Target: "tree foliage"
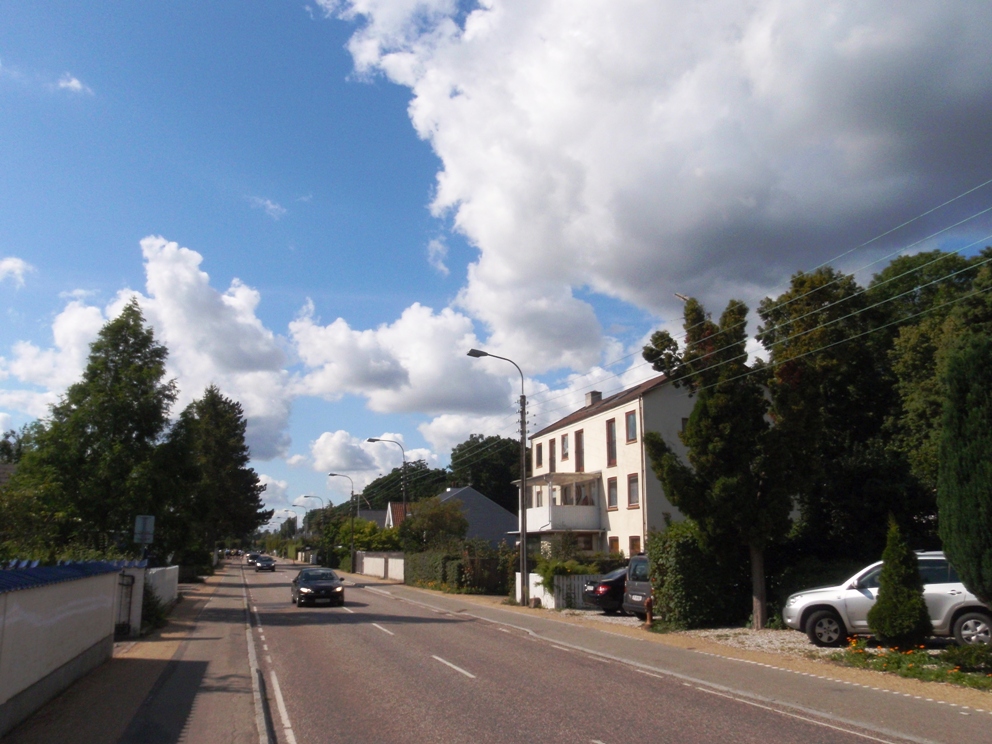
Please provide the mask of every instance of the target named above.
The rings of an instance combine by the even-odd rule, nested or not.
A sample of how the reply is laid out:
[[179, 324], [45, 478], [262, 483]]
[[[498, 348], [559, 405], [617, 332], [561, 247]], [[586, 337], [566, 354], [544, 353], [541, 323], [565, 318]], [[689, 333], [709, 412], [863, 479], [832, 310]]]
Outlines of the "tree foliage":
[[461, 502], [456, 499], [442, 501], [436, 496], [416, 503], [411, 506], [411, 514], [399, 525], [399, 538], [404, 550], [410, 552], [420, 552], [426, 550], [446, 550], [463, 540], [468, 530], [468, 522], [461, 509]]
[[768, 403], [757, 375], [750, 374], [745, 347], [747, 306], [738, 301], [730, 301], [717, 326], [709, 320], [696, 300], [686, 302], [686, 343], [683, 351], [672, 345], [664, 332], [652, 336], [654, 353], [645, 352], [645, 357], [675, 380], [696, 392], [697, 400], [681, 438], [688, 451], [689, 465], [685, 464], [658, 433], [650, 432], [645, 437], [645, 446], [653, 469], [672, 503], [696, 522], [711, 539], [731, 539], [749, 547], [752, 570], [752, 602], [755, 627], [762, 628], [767, 616], [764, 564], [764, 552], [768, 544], [785, 536], [789, 526], [789, 473], [779, 432], [767, 422]]
[[468, 439], [453, 448], [451, 455], [449, 483], [453, 486], [470, 486], [514, 514], [518, 513], [519, 499], [519, 489], [512, 481], [519, 479], [520, 461], [520, 441], [499, 436], [485, 436], [481, 434], [472, 434]]
[[939, 512], [939, 531], [946, 554], [961, 576], [963, 583], [984, 602], [992, 604], [992, 340], [984, 334], [968, 337], [949, 358], [944, 377], [946, 394], [939, 454], [938, 504]]
[[931, 634], [933, 630], [923, 592], [923, 586], [916, 557], [903, 539], [895, 519], [890, 519], [886, 547], [882, 557], [884, 562], [880, 576], [878, 596], [867, 617], [869, 628], [885, 645], [905, 648], [917, 646]]

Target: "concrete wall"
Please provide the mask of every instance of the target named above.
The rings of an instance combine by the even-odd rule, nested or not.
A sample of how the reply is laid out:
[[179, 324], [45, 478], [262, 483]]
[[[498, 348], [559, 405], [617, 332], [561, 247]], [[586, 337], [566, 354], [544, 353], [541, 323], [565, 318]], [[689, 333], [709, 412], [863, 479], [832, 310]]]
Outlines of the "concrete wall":
[[118, 572], [98, 575], [0, 594], [0, 737], [83, 675], [112, 656]]
[[404, 581], [404, 558], [402, 553], [389, 553], [356, 551], [356, 557], [354, 573], [392, 580]]
[[167, 607], [171, 607], [176, 601], [178, 597], [178, 566], [170, 566], [161, 568], [147, 569], [145, 573], [145, 580], [160, 601]]

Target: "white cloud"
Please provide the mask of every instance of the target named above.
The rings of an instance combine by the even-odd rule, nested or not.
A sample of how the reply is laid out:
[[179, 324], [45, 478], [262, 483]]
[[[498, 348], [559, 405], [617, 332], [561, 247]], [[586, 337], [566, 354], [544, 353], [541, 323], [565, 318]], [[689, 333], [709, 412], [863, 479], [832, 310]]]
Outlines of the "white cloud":
[[0, 434], [10, 430], [11, 426], [12, 418], [9, 414], [0, 412]]
[[252, 207], [264, 211], [268, 216], [277, 221], [287, 213], [287, 209], [269, 199], [255, 196], [250, 196], [248, 198]]
[[304, 465], [308, 462], [308, 458], [304, 455], [296, 454], [291, 456], [286, 459], [286, 463], [291, 467], [300, 467]]
[[266, 507], [270, 509], [277, 508], [282, 508], [289, 505], [288, 492], [289, 485], [287, 481], [277, 479], [265, 474], [259, 474], [259, 482], [266, 487], [262, 495], [262, 499]]
[[428, 244], [428, 263], [439, 273], [445, 276], [449, 275], [450, 271], [444, 262], [447, 256], [448, 251], [448, 247], [444, 241], [439, 239], [431, 239]]
[[22, 259], [15, 257], [5, 257], [0, 260], [0, 281], [10, 278], [16, 286], [24, 286], [25, 275], [30, 272], [35, 268]]
[[523, 361], [530, 372], [561, 367], [584, 369], [597, 361], [604, 339], [593, 312], [572, 290], [585, 287], [669, 316], [679, 311], [673, 290], [721, 307], [732, 294], [753, 302], [797, 269], [809, 267], [984, 179], [992, 167], [992, 154], [984, 145], [992, 120], [992, 76], [988, 75], [985, 47], [992, 28], [992, 8], [923, 0], [897, 5], [802, 0], [612, 3], [571, 0], [485, 0], [464, 18], [455, 0], [324, 0], [323, 10], [360, 22], [349, 44], [358, 75], [382, 74], [411, 90], [410, 120], [442, 160], [432, 209], [452, 216], [455, 226], [481, 251], [457, 304], [491, 331], [489, 347]]
[[58, 89], [68, 91], [79, 94], [86, 94], [93, 95], [92, 89], [85, 85], [77, 78], [67, 72], [59, 80], [57, 84]]

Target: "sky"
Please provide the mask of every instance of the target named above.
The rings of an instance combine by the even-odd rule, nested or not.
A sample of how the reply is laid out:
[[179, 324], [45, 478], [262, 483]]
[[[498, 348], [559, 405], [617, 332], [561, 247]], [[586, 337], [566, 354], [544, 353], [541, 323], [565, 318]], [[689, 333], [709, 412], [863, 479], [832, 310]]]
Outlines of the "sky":
[[697, 296], [716, 314], [734, 297], [754, 306], [786, 288], [790, 275], [828, 262], [867, 281], [893, 254], [936, 248], [972, 252], [992, 242], [992, 118], [992, 78], [986, 40], [992, 36], [992, 7], [987, 2], [738, 0], [592, 2], [588, 0], [335, 0], [195, 3], [0, 3], [0, 428], [17, 428], [41, 416], [80, 375], [98, 330], [134, 296], [169, 355], [169, 373], [181, 390], [173, 416], [213, 383], [245, 408], [249, 442], [270, 508], [346, 501], [351, 479], [357, 489], [402, 463], [401, 448], [368, 437], [401, 441], [408, 459], [446, 466], [451, 448], [473, 433], [516, 437], [520, 376], [509, 362], [465, 356], [474, 346], [511, 359], [524, 371], [531, 432], [579, 407], [589, 389], [609, 394], [654, 375], [638, 353], [653, 330], [680, 328], [680, 294]]

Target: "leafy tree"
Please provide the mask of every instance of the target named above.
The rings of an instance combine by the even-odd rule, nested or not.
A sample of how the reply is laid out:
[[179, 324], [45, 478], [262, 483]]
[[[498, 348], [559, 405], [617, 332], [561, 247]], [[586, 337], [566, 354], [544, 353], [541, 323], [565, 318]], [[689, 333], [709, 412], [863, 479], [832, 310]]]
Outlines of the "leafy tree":
[[933, 630], [923, 593], [923, 586], [916, 557], [903, 539], [894, 517], [889, 523], [886, 547], [882, 555], [884, 563], [879, 578], [879, 589], [877, 599], [867, 615], [869, 628], [885, 645], [903, 647], [916, 646], [932, 634]]
[[399, 525], [399, 538], [404, 550], [410, 552], [421, 552], [427, 550], [443, 550], [464, 539], [468, 528], [468, 522], [461, 509], [461, 502], [455, 499], [442, 502], [437, 496], [415, 503], [411, 508], [411, 514]]
[[154, 452], [168, 426], [168, 412], [176, 396], [175, 383], [163, 381], [167, 350], [155, 340], [152, 330], [146, 327], [138, 303], [132, 299], [117, 317], [106, 324], [91, 347], [89, 359], [81, 381], [71, 386], [61, 401], [52, 408], [50, 419], [36, 428], [31, 445], [24, 451], [9, 490], [20, 511], [24, 542], [46, 545], [51, 556], [71, 544], [82, 544], [99, 551], [115, 546], [129, 546], [135, 514], [153, 513], [159, 491]]
[[200, 537], [207, 548], [212, 549], [217, 540], [224, 537], [249, 535], [271, 518], [274, 512], [263, 508], [261, 495], [265, 489], [254, 470], [249, 467], [250, 452], [245, 440], [246, 425], [241, 404], [224, 396], [216, 386], [209, 386], [201, 398], [192, 402], [183, 410], [173, 431], [173, 439], [185, 451], [192, 476], [186, 484], [191, 501], [191, 508]]
[[[431, 468], [423, 459], [407, 463], [406, 477], [407, 481], [407, 502], [412, 503], [436, 496], [446, 488], [448, 476], [447, 470]], [[394, 468], [391, 472], [374, 480], [366, 486], [359, 498], [369, 504], [372, 509], [386, 509], [388, 502], [402, 502], [402, 468]]]
[[15, 464], [20, 460], [24, 450], [28, 427], [24, 427], [20, 432], [13, 430], [6, 431], [0, 439], [0, 463], [11, 464]]
[[712, 541], [731, 539], [748, 547], [750, 555], [754, 628], [763, 628], [767, 618], [764, 552], [769, 543], [783, 538], [788, 530], [791, 501], [788, 488], [789, 473], [779, 432], [765, 420], [769, 407], [759, 380], [746, 363], [746, 305], [732, 299], [717, 325], [710, 321], [697, 301], [690, 299], [685, 306], [686, 343], [682, 352], [666, 332], [655, 333], [643, 356], [681, 385], [687, 385], [698, 398], [681, 439], [688, 449], [688, 467], [655, 431], [645, 435], [645, 445], [653, 469], [673, 504], [695, 521]]
[[946, 554], [961, 576], [965, 585], [984, 602], [992, 604], [992, 339], [985, 334], [970, 336], [948, 360], [944, 381], [947, 396], [945, 404], [939, 454], [940, 465], [938, 487], [939, 531]]
[[519, 489], [512, 481], [519, 479], [520, 459], [520, 444], [518, 440], [497, 436], [485, 436], [481, 434], [472, 434], [468, 439], [452, 449], [449, 481], [452, 486], [471, 486], [504, 508], [516, 514], [519, 506]]

